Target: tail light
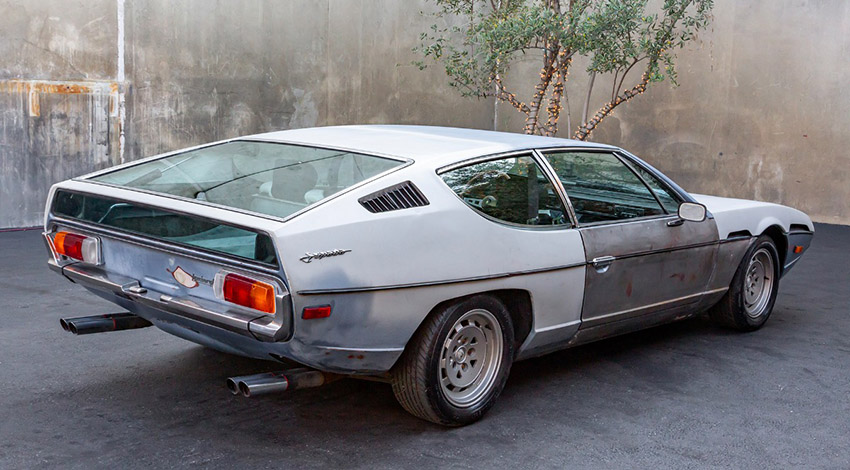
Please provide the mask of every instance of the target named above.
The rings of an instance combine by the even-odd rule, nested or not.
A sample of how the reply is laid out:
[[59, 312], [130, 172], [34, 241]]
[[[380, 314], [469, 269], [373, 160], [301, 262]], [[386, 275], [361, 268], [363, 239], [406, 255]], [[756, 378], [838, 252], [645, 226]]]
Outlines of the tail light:
[[231, 272], [218, 272], [215, 277], [214, 286], [216, 297], [231, 303], [270, 314], [274, 314], [276, 310], [276, 290], [272, 284]]
[[83, 262], [88, 264], [97, 265], [101, 265], [101, 257], [100, 240], [97, 238], [69, 232], [59, 231], [52, 235], [47, 235], [48, 242], [53, 252], [54, 258], [59, 262], [69, 259]]

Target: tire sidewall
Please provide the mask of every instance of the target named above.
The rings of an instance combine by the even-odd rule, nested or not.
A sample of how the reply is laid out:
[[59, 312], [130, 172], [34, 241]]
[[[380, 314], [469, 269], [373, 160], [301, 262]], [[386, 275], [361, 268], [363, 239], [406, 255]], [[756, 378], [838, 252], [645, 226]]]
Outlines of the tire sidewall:
[[[433, 408], [444, 422], [454, 425], [463, 425], [476, 421], [491, 408], [500, 394], [507, 380], [514, 357], [514, 340], [512, 320], [508, 311], [501, 302], [491, 296], [481, 295], [463, 300], [444, 310], [440, 316], [440, 327], [430, 346], [426, 368], [427, 380], [427, 396]], [[440, 383], [439, 368], [443, 345], [451, 329], [457, 320], [466, 313], [476, 309], [488, 310], [496, 319], [502, 329], [503, 350], [497, 375], [490, 389], [478, 403], [470, 407], [461, 408], [450, 403], [443, 393]]]
[[[733, 284], [734, 304], [735, 310], [737, 314], [735, 320], [743, 327], [747, 329], [755, 329], [759, 328], [767, 321], [771, 314], [778, 294], [780, 277], [780, 264], [778, 252], [775, 244], [771, 238], [766, 236], [760, 236], [746, 254], [736, 273]], [[747, 269], [754, 254], [762, 248], [766, 248], [772, 257], [774, 270], [773, 275], [774, 282], [767, 305], [761, 315], [755, 318], [751, 317], [746, 313], [744, 287]]]

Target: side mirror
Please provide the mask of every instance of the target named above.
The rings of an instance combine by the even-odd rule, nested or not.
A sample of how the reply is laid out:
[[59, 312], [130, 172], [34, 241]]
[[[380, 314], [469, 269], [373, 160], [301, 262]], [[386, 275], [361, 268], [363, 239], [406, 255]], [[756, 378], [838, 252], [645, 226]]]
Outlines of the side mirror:
[[705, 220], [707, 211], [706, 207], [702, 204], [687, 202], [680, 203], [678, 210], [678, 217], [684, 221], [701, 222]]

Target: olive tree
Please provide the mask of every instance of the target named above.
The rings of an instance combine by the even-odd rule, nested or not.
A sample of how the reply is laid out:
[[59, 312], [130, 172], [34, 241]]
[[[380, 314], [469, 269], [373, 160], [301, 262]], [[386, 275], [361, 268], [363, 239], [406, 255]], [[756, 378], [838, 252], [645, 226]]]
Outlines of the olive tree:
[[[572, 137], [583, 141], [618, 106], [643, 93], [649, 84], [667, 79], [676, 84], [675, 53], [710, 23], [713, 0], [530, 0], [432, 0], [437, 5], [437, 23], [420, 36], [421, 44], [415, 49], [424, 57], [415, 63], [423, 69], [433, 60], [445, 67], [450, 84], [467, 97], [494, 98], [507, 103], [526, 116], [524, 133], [554, 136], [566, 101], [567, 128], [572, 129], [567, 85], [571, 65], [576, 57], [586, 57], [588, 77], [580, 121]], [[520, 82], [535, 86], [523, 95], [507, 88], [504, 80], [516, 60], [530, 54], [539, 55], [541, 62], [539, 76]], [[602, 85], [597, 75], [611, 81], [605, 103], [593, 114], [589, 114], [593, 88]]]

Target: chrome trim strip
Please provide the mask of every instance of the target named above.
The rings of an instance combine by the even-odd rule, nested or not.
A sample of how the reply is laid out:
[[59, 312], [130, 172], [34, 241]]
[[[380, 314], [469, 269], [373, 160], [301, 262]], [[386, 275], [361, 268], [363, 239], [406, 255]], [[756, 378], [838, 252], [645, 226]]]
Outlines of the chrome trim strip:
[[797, 257], [793, 260], [787, 264], [783, 267], [783, 271], [786, 271], [801, 259], [802, 259], [802, 256], [798, 256], [800, 257]]
[[692, 298], [697, 298], [705, 295], [709, 295], [722, 292], [728, 290], [728, 286], [716, 289], [710, 290], [684, 296], [664, 301], [642, 306], [594, 317], [583, 322], [581, 322], [589, 327], [593, 326], [601, 320], [612, 317], [632, 313], [637, 311], [654, 309], [669, 304], [688, 300]]
[[400, 352], [404, 351], [404, 348], [347, 348], [332, 346], [326, 346], [320, 345], [315, 347], [317, 348], [329, 350], [347, 352], [357, 352], [380, 353], [385, 353]]
[[539, 150], [535, 149], [533, 153], [537, 161], [550, 181], [554, 182], [555, 190], [568, 212], [573, 229], [579, 226], [577, 217], [571, 202], [563, 185], [554, 168], [549, 161]]
[[446, 280], [420, 282], [403, 284], [363, 287], [354, 287], [305, 290], [297, 291], [297, 294], [303, 295], [341, 294], [402, 289], [464, 283], [496, 279], [549, 272], [585, 266], [586, 262], [529, 270], [495, 274]]
[[630, 254], [611, 257], [616, 260], [621, 259], [626, 259], [643, 256], [668, 253], [689, 249], [705, 247], [720, 244], [720, 241], [714, 240], [715, 241], [704, 242], [667, 248], [631, 253]]
[[545, 327], [533, 331], [536, 333], [541, 333], [569, 327], [579, 324], [581, 324], [581, 320], [576, 320], [572, 321]]
[[473, 164], [509, 156], [520, 153], [530, 153], [561, 149], [573, 151], [584, 151], [591, 150], [608, 152], [617, 150], [617, 147], [609, 147], [602, 144], [595, 144], [599, 146], [589, 147], [565, 147], [561, 146], [545, 147], [540, 146], [523, 149], [518, 149], [492, 154], [478, 156], [470, 158], [457, 162], [442, 166], [436, 170], [437, 174], [441, 174], [459, 168]]

